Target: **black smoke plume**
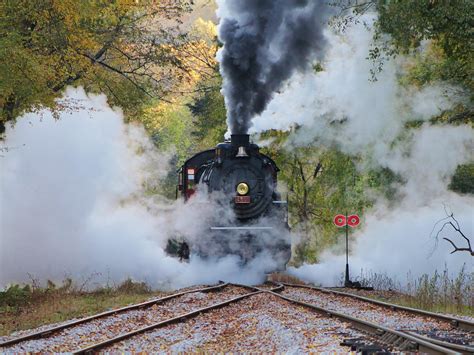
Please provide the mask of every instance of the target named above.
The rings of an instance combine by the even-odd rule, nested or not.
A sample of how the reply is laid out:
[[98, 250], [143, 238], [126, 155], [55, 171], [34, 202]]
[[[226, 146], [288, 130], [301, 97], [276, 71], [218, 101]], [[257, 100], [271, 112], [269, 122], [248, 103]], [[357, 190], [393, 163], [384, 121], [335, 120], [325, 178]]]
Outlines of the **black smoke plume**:
[[321, 56], [325, 43], [323, 32], [324, 26], [327, 21], [329, 10], [324, 0], [221, 0], [219, 4], [219, 12], [221, 19], [219, 29], [219, 39], [224, 45], [220, 55], [220, 66], [224, 81], [223, 88], [227, 109], [227, 120], [232, 134], [247, 133], [253, 117], [263, 111], [273, 95], [295, 71], [303, 71], [312, 65], [311, 61]]

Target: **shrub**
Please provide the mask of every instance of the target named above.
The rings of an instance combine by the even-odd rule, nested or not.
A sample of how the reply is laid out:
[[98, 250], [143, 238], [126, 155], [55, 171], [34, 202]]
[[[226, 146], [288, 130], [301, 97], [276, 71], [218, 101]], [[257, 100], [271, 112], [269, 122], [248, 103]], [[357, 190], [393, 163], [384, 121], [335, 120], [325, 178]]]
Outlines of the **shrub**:
[[144, 282], [136, 282], [129, 278], [128, 278], [116, 287], [116, 291], [120, 293], [133, 294], [143, 294], [150, 293], [151, 289], [149, 285], [148, 285]]
[[10, 307], [15, 308], [23, 306], [27, 304], [31, 301], [32, 295], [32, 290], [29, 285], [21, 286], [16, 284], [10, 286], [4, 291], [0, 292], [0, 307]]

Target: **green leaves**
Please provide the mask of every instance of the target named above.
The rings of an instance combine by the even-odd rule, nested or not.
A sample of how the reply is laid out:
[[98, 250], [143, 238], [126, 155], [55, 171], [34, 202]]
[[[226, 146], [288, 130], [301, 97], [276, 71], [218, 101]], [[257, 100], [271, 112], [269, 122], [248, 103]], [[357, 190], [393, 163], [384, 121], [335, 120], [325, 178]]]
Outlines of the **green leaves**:
[[29, 285], [22, 286], [15, 284], [10, 286], [4, 291], [0, 291], [0, 308], [7, 307], [12, 307], [14, 308], [23, 306], [27, 304], [30, 300], [32, 291]]
[[377, 3], [377, 9], [379, 13], [378, 28], [378, 33], [388, 33], [391, 37], [390, 43], [394, 49], [406, 53], [421, 46], [425, 40], [431, 40], [434, 46], [440, 49], [437, 56], [430, 57], [434, 66], [425, 66], [425, 75], [424, 82], [428, 82], [434, 79], [440, 79], [461, 84], [472, 91], [474, 87], [473, 77], [474, 69], [472, 54], [474, 47], [474, 39], [472, 30], [474, 22], [474, 2], [465, 0], [446, 1], [426, 0], [415, 1], [399, 0], [397, 1], [381, 1]]
[[384, 63], [399, 54], [419, 54], [419, 49], [428, 47], [428, 56], [420, 58], [421, 72], [416, 66], [411, 68], [418, 73], [413, 73], [414, 83], [420, 85], [438, 80], [448, 81], [463, 86], [472, 92], [474, 88], [474, 61], [472, 57], [474, 46], [473, 26], [474, 22], [474, 2], [469, 0], [455, 0], [451, 1], [431, 0], [370, 0], [361, 2], [354, 0], [331, 0], [329, 4], [341, 10], [332, 20], [331, 25], [338, 30], [344, 31], [347, 26], [362, 23], [361, 15], [375, 9], [378, 13], [375, 29], [373, 46], [368, 54], [368, 58], [373, 61], [374, 67], [371, 71], [373, 81], [377, 79], [377, 73], [383, 70]]
[[199, 150], [208, 149], [216, 145], [216, 143], [223, 141], [225, 133], [227, 129], [225, 118], [226, 114], [224, 99], [220, 91], [221, 82], [220, 78], [201, 83], [201, 86], [209, 88], [203, 91], [189, 107], [193, 115], [193, 132], [192, 130], [193, 139], [196, 144], [195, 149]]
[[467, 193], [474, 194], [474, 163], [470, 163], [472, 164], [467, 164], [459, 165], [456, 170], [452, 178], [449, 188], [450, 189], [456, 192], [463, 193]]
[[391, 187], [393, 182], [397, 182], [397, 178], [389, 169], [362, 171], [356, 167], [360, 162], [360, 157], [343, 154], [335, 148], [327, 149], [316, 146], [291, 146], [292, 141], [290, 132], [274, 131], [268, 131], [261, 135], [261, 139], [272, 142], [261, 151], [273, 157], [281, 170], [279, 174], [279, 184], [287, 190], [290, 214], [290, 224], [293, 229], [300, 232], [303, 239], [296, 248], [296, 256], [293, 260], [297, 263], [305, 261], [310, 262], [316, 262], [320, 252], [329, 246], [337, 243], [337, 238], [343, 231], [335, 227], [332, 221], [334, 216], [339, 213], [355, 213], [363, 216], [364, 211], [373, 205], [371, 191], [376, 191], [393, 197], [395, 190]]

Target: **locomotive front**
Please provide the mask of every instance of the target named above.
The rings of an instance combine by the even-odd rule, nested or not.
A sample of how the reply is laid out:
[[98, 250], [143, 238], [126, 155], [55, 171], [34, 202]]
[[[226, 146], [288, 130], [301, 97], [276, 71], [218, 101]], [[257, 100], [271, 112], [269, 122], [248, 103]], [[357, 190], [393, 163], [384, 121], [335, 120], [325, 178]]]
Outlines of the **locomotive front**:
[[245, 263], [263, 251], [269, 252], [278, 260], [276, 269], [283, 269], [290, 257], [291, 253], [287, 220], [287, 208], [286, 201], [281, 201], [280, 195], [277, 191], [277, 174], [279, 170], [273, 160], [259, 151], [259, 147], [249, 141], [249, 135], [243, 134], [233, 134], [230, 141], [218, 144], [215, 149], [203, 151], [188, 159], [178, 173], [179, 179], [177, 191], [187, 200], [191, 198], [200, 186], [207, 185], [208, 192], [220, 197], [217, 201], [219, 209], [225, 210], [232, 209], [234, 218], [230, 220], [217, 218], [210, 222], [209, 231], [206, 236], [208, 240], [204, 243], [189, 243], [189, 241], [174, 242], [179, 256], [186, 258], [180, 250], [195, 252], [201, 256], [238, 254]]
[[199, 183], [207, 184], [210, 192], [217, 191], [221, 192], [233, 207], [236, 217], [241, 221], [260, 217], [268, 211], [273, 201], [277, 199], [276, 188], [278, 170], [273, 160], [260, 153], [257, 145], [249, 143], [249, 135], [233, 135], [230, 143], [222, 143], [217, 146], [215, 152], [215, 158], [212, 164], [205, 166]]

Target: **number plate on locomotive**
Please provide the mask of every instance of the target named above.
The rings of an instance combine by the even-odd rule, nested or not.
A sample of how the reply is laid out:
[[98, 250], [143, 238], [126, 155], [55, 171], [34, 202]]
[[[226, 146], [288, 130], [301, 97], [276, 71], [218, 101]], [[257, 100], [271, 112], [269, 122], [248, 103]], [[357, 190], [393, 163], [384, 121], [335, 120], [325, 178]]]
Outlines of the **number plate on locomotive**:
[[251, 196], [235, 196], [235, 203], [238, 204], [249, 204], [251, 200], [250, 197]]

